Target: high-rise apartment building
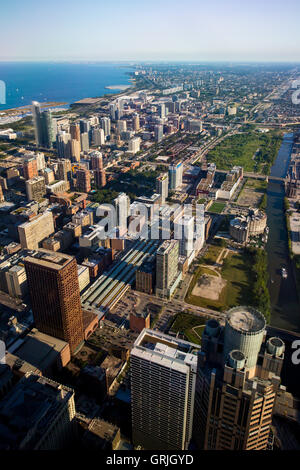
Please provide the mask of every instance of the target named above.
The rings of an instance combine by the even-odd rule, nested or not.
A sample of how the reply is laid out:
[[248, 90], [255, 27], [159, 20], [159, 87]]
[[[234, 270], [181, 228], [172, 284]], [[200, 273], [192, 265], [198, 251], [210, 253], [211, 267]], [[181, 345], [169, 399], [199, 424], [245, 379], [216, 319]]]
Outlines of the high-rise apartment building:
[[76, 187], [79, 192], [82, 192], [87, 193], [91, 191], [91, 180], [90, 171], [84, 168], [81, 168], [76, 170]]
[[88, 119], [82, 119], [79, 121], [80, 131], [81, 135], [83, 133], [89, 133], [90, 129], [90, 123]]
[[27, 281], [26, 274], [24, 266], [19, 265], [15, 265], [8, 269], [5, 273], [5, 277], [6, 279], [8, 292], [11, 297], [16, 298], [22, 298], [27, 292]]
[[162, 140], [163, 136], [163, 125], [161, 124], [157, 124], [159, 125], [155, 125], [154, 131], [155, 139], [156, 142], [160, 142]]
[[18, 226], [18, 230], [20, 242], [22, 248], [32, 250], [38, 249], [39, 243], [49, 236], [54, 233], [54, 228], [53, 215], [51, 211], [46, 211], [42, 214], [40, 214], [31, 220], [22, 224]]
[[100, 123], [101, 128], [104, 130], [105, 137], [110, 136], [111, 128], [111, 123], [110, 118], [106, 117], [102, 117], [104, 118], [101, 118]]
[[34, 178], [38, 176], [37, 161], [35, 157], [27, 157], [23, 164], [23, 175], [26, 181], [27, 180]]
[[43, 175], [45, 179], [45, 183], [46, 185], [50, 185], [55, 182], [55, 174], [53, 170], [49, 168], [45, 168], [44, 172], [43, 170]]
[[70, 181], [72, 176], [71, 161], [68, 159], [59, 159], [57, 165], [57, 179], [59, 180]]
[[41, 249], [24, 258], [28, 287], [30, 294], [33, 314], [36, 327], [42, 332], [64, 340], [69, 343], [72, 354], [82, 343], [84, 339], [83, 326], [83, 321], [76, 259], [68, 255], [43, 249]]
[[134, 131], [137, 132], [140, 130], [140, 119], [138, 114], [136, 112], [133, 116], [132, 121], [132, 126]]
[[71, 141], [71, 135], [68, 133], [64, 131], [60, 131], [57, 136], [57, 149], [59, 157], [71, 159], [72, 152]]
[[183, 163], [181, 162], [176, 163], [178, 164], [173, 164], [169, 166], [169, 187], [171, 190], [175, 190], [179, 188], [182, 184], [183, 170]]
[[104, 187], [106, 184], [106, 173], [104, 169], [100, 170], [94, 170], [94, 177], [95, 185], [98, 187]]
[[117, 115], [118, 107], [116, 103], [111, 103], [109, 106], [110, 116], [113, 121], [116, 120], [117, 120], [118, 116]]
[[131, 381], [132, 419], [133, 442], [135, 446], [139, 446], [146, 450], [188, 450], [192, 436], [197, 366], [197, 353], [199, 346], [162, 333], [144, 328], [135, 342], [130, 357]]
[[76, 162], [80, 162], [80, 158], [81, 146], [80, 141], [76, 140], [77, 139], [72, 139], [71, 142], [71, 153], [72, 161]]
[[45, 169], [46, 165], [45, 160], [44, 153], [40, 152], [38, 152], [33, 156], [36, 158], [37, 166], [37, 170], [40, 171]]
[[139, 137], [135, 137], [131, 139], [130, 138], [128, 145], [128, 151], [131, 153], [135, 154], [140, 151], [140, 139]]
[[266, 322], [264, 316], [256, 310], [250, 307], [237, 307], [230, 310], [227, 315], [225, 326], [221, 326], [217, 320], [212, 319], [207, 322], [202, 338], [202, 345], [198, 360], [198, 367], [194, 425], [195, 439], [199, 448], [209, 450], [262, 450], [266, 449], [270, 432], [273, 410], [277, 392], [280, 387], [280, 375], [283, 362], [285, 345], [281, 339], [274, 337], [265, 341], [266, 329]]
[[88, 152], [89, 148], [89, 134], [86, 132], [82, 133], [81, 134], [81, 150], [84, 152]]
[[127, 130], [127, 124], [126, 120], [118, 120], [117, 123], [117, 130], [119, 133], [126, 132]]
[[71, 123], [70, 126], [70, 131], [71, 139], [74, 140], [78, 140], [76, 141], [80, 142], [80, 127], [78, 123]]
[[91, 170], [102, 170], [103, 168], [103, 162], [102, 153], [98, 151], [95, 151], [90, 154], [91, 166]]
[[97, 146], [101, 146], [105, 144], [105, 139], [104, 130], [101, 128], [94, 128], [92, 132], [92, 138], [93, 144]]
[[26, 181], [26, 189], [27, 199], [30, 201], [39, 201], [44, 197], [46, 193], [45, 178], [42, 176], [38, 176], [34, 178]]
[[165, 103], [161, 103], [159, 106], [159, 113], [161, 119], [162, 117], [162, 119], [166, 117], [166, 108]]
[[161, 204], [164, 204], [168, 196], [168, 184], [169, 186], [168, 179], [168, 174], [166, 173], [167, 174], [162, 174], [157, 177], [156, 182], [156, 192], [161, 195]]
[[178, 240], [165, 240], [160, 246], [157, 251], [156, 256], [156, 295], [162, 297], [170, 298], [172, 295], [181, 278], [178, 268], [179, 250], [179, 244]]

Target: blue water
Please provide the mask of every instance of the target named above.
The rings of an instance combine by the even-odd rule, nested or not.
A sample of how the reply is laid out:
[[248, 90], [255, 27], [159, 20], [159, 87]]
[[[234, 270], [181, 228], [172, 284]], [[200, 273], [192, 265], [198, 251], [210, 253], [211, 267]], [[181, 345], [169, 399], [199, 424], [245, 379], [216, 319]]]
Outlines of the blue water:
[[0, 62], [0, 80], [4, 81], [6, 85], [6, 104], [0, 104], [0, 111], [6, 109], [28, 105], [34, 100], [41, 102], [47, 102], [54, 101], [70, 103], [88, 97], [102, 96], [109, 93], [118, 93], [120, 90], [111, 90], [105, 89], [105, 86], [130, 84], [128, 73], [133, 70], [119, 64], [105, 63], [60, 63], [50, 62], [46, 63], [20, 62]]

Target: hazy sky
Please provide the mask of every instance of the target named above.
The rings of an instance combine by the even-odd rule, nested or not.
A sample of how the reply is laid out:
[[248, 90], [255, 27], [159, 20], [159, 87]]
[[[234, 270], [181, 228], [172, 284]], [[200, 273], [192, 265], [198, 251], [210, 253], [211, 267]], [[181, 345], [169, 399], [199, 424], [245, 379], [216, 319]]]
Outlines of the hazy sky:
[[0, 60], [174, 60], [193, 60], [197, 61], [218, 60], [300, 61], [300, 0], [294, 0], [118, 0], [8, 0], [1, 3], [0, 18]]

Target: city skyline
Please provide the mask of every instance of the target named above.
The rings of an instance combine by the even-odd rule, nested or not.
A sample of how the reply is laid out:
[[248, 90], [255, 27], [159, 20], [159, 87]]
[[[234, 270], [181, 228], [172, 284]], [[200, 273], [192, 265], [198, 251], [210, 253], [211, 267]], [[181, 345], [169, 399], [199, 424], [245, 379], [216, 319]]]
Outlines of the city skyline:
[[[300, 60], [300, 34], [297, 27], [297, 21], [300, 11], [299, 3], [294, 0], [288, 0], [283, 6], [280, 1], [260, 3], [256, 0], [246, 5], [234, 0], [225, 3], [218, 0], [211, 4], [201, 1], [189, 0], [184, 7], [177, 1], [160, 3], [155, 0], [150, 7], [141, 6], [136, 0], [124, 3], [117, 1], [112, 4], [88, 0], [83, 7], [77, 2], [66, 1], [62, 4], [55, 1], [50, 4], [40, 4], [35, 0], [31, 0], [22, 5], [16, 0], [2, 7], [2, 24], [0, 39], [7, 44], [4, 52], [0, 56], [0, 61], [30, 61], [49, 60], [62, 61], [85, 60], [108, 61], [159, 61], [163, 60], [188, 61], [241, 61], [292, 62]], [[14, 35], [10, 36], [13, 17]], [[38, 34], [40, 41], [35, 41]], [[24, 24], [27, 30], [24, 35]], [[18, 17], [14, 17], [17, 9]], [[10, 42], [6, 41], [9, 34]]]

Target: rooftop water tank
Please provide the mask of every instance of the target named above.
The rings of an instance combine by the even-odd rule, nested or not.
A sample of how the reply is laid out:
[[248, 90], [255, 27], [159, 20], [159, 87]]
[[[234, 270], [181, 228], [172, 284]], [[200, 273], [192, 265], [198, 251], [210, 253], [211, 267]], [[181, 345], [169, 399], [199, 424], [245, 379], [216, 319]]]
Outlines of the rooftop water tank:
[[285, 344], [284, 343], [280, 338], [276, 337], [271, 337], [267, 342], [267, 351], [268, 353], [276, 356], [277, 357], [281, 356], [284, 352], [285, 348]]
[[207, 321], [205, 329], [205, 332], [208, 336], [213, 337], [217, 336], [218, 332], [219, 332], [220, 326], [218, 321], [214, 319], [211, 319]]
[[235, 369], [242, 369], [245, 365], [246, 358], [243, 352], [239, 350], [234, 350], [229, 353], [228, 362], [231, 367]]

